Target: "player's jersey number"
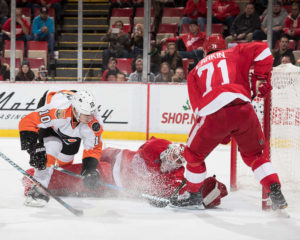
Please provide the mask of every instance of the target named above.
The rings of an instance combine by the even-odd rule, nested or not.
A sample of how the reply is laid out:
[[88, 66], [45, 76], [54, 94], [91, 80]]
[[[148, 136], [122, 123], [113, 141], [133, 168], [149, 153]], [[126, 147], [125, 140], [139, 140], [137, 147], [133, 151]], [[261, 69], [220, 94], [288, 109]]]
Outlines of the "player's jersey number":
[[50, 112], [48, 111], [50, 110], [43, 110], [45, 111], [41, 111], [39, 112], [41, 123], [45, 123], [43, 124], [50, 122], [51, 121], [51, 117], [48, 115], [44, 115]]
[[[198, 68], [197, 75], [198, 73], [199, 78], [201, 78], [202, 72], [206, 70], [207, 70], [206, 83], [206, 90], [203, 95], [204, 96], [209, 93], [212, 89], [212, 82], [213, 76], [215, 69], [213, 63], [214, 62], [210, 62]], [[222, 76], [222, 85], [230, 83], [229, 82], [228, 70], [227, 66], [226, 59], [222, 59], [217, 65], [218, 68], [220, 68]]]

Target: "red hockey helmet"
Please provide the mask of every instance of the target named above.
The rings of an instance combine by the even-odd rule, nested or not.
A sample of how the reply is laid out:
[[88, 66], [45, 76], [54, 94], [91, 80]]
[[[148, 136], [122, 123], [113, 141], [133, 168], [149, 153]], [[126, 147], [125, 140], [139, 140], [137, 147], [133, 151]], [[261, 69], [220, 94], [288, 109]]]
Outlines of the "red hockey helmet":
[[221, 34], [213, 34], [209, 36], [205, 39], [203, 46], [204, 51], [207, 56], [210, 52], [214, 52], [226, 49], [227, 47], [227, 45]]

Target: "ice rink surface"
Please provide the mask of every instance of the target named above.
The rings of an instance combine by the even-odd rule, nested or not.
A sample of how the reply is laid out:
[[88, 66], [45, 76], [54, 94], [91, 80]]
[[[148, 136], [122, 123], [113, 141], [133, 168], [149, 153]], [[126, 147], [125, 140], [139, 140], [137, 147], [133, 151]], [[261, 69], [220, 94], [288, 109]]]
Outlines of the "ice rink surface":
[[[108, 239], [117, 240], [139, 240], [178, 239], [187, 240], [191, 239], [224, 240], [279, 240], [300, 239], [300, 200], [287, 200], [290, 206], [287, 210], [291, 217], [287, 218], [278, 217], [272, 212], [261, 211], [261, 194], [259, 190], [243, 188], [235, 192], [229, 192], [228, 196], [222, 199], [222, 204], [218, 209], [204, 210], [185, 210], [170, 208], [157, 209], [151, 206], [145, 201], [121, 198], [120, 199], [94, 198], [62, 198], [68, 203], [76, 208], [85, 210], [85, 214], [82, 218], [73, 215], [52, 198], [46, 208], [32, 208], [24, 206], [23, 188], [21, 181], [23, 175], [2, 158], [0, 164], [0, 240], [7, 240], [57, 240], [61, 239], [84, 240], [104, 240]], [[229, 190], [229, 147], [223, 146], [212, 152], [207, 160], [208, 177], [216, 173], [218, 180], [224, 182]], [[26, 152], [20, 150], [19, 139], [11, 138], [0, 138], [0, 151], [6, 155], [25, 170], [29, 168], [29, 158]], [[115, 147], [135, 150], [143, 143], [139, 141], [104, 141], [105, 147]], [[74, 162], [80, 162], [81, 154], [78, 154]]]

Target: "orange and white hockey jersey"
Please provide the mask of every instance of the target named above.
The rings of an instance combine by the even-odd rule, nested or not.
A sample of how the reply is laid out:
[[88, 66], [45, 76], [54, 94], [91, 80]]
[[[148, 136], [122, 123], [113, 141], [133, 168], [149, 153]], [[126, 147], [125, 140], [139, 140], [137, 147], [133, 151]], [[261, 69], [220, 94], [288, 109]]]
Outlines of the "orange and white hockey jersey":
[[75, 92], [63, 90], [58, 92], [51, 92], [47, 94], [45, 101], [45, 105], [37, 109], [24, 117], [19, 124], [19, 128], [21, 139], [21, 146], [22, 150], [30, 149], [30, 145], [36, 143], [40, 129], [47, 129], [51, 128], [55, 133], [56, 137], [60, 138], [66, 148], [72, 149], [72, 146], [78, 145], [76, 152], [72, 152], [65, 151], [64, 154], [71, 155], [77, 154], [81, 139], [83, 142], [84, 150], [82, 159], [87, 158], [96, 158], [99, 162], [102, 152], [102, 140], [101, 135], [103, 131], [102, 121], [100, 115], [96, 113], [89, 124], [80, 123], [76, 121], [73, 115], [71, 101], [71, 97]]

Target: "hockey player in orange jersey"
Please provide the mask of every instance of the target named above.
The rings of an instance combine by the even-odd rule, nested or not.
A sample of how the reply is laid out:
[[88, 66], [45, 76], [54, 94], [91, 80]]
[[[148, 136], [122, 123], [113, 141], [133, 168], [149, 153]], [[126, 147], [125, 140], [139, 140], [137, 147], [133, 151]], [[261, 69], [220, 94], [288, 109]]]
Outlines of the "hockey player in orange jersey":
[[[103, 129], [100, 116], [97, 112], [97, 106], [91, 93], [87, 91], [64, 91], [52, 92], [46, 93], [40, 101], [38, 105], [38, 109], [28, 114], [20, 121], [19, 126], [21, 145], [21, 150], [27, 150], [30, 156], [30, 165], [35, 168], [34, 177], [47, 188], [54, 170], [52, 166], [56, 164], [61, 166], [72, 163], [74, 156], [78, 151], [82, 140], [84, 148], [82, 159], [82, 164], [81, 173], [84, 177], [84, 184], [86, 188], [93, 189], [98, 188], [99, 184], [99, 173], [97, 169], [98, 162], [102, 153], [102, 141], [101, 136]], [[49, 201], [49, 197], [42, 192], [33, 184], [26, 195], [25, 205], [39, 207], [43, 206]]]
[[[183, 194], [186, 190], [186, 186], [184, 178], [184, 166], [186, 161], [183, 156], [184, 146], [179, 144], [174, 144], [169, 141], [152, 137], [147, 141], [136, 151], [125, 149], [108, 148], [104, 149], [99, 163], [97, 167], [100, 173], [100, 178], [102, 182], [113, 184], [119, 187], [137, 192], [144, 193], [166, 198], [175, 197], [179, 194]], [[81, 179], [66, 174], [66, 173], [58, 171], [54, 168], [53, 176], [48, 186], [49, 190], [58, 195], [101, 196], [108, 194], [115, 194], [120, 192], [111, 192], [109, 188], [101, 187], [92, 192], [84, 188]], [[203, 194], [203, 202], [205, 207], [213, 207], [218, 206], [221, 202], [221, 198], [227, 195], [226, 186], [214, 177], [209, 177], [204, 181]], [[70, 171], [80, 174], [81, 164], [64, 165], [63, 168]], [[25, 193], [32, 183], [24, 176], [23, 181], [25, 188]], [[159, 207], [164, 207], [159, 202], [153, 201], [152, 204]], [[32, 175], [35, 169], [30, 169], [26, 171]]]
[[[251, 104], [252, 97], [256, 95], [263, 97], [270, 92], [272, 88], [270, 78], [273, 61], [272, 55], [268, 47], [267, 43], [259, 42], [240, 44], [230, 49], [226, 50], [226, 44], [222, 37], [218, 35], [211, 35], [204, 43], [203, 47], [206, 55], [189, 74], [188, 79], [188, 91], [190, 100], [194, 113], [198, 118], [190, 132], [184, 154], [187, 164], [185, 175], [188, 184], [187, 189], [191, 194], [187, 198], [174, 201], [173, 203], [180, 206], [195, 205], [201, 204], [202, 201], [201, 190], [206, 174], [205, 158], [215, 147], [226, 139], [233, 137], [236, 141], [245, 164], [251, 168], [254, 174], [270, 197], [273, 209], [281, 209], [287, 207], [285, 199], [281, 192], [280, 182], [277, 174], [271, 162], [263, 156], [264, 142], [264, 138], [259, 121]], [[252, 65], [254, 65], [254, 72], [251, 79], [252, 83], [250, 86], [249, 71]], [[251, 96], [251, 89], [253, 93]]]

